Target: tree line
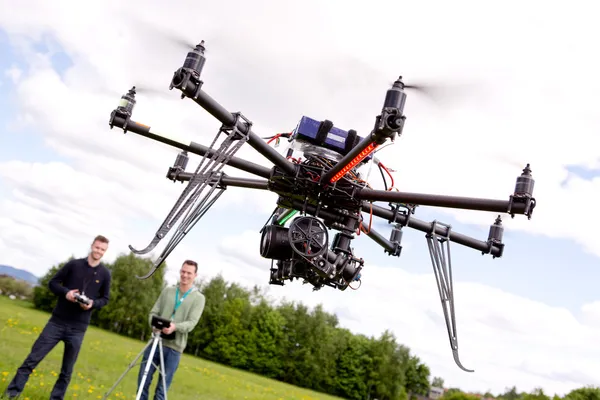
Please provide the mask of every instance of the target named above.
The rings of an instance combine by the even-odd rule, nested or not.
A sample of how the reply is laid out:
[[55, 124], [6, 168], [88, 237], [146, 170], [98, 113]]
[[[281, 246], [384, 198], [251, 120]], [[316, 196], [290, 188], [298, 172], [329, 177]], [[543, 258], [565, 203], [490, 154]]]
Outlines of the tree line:
[[[408, 347], [397, 342], [393, 334], [387, 330], [377, 338], [353, 333], [339, 325], [337, 315], [325, 312], [320, 304], [312, 309], [299, 302], [270, 300], [260, 287], [245, 288], [216, 276], [211, 279], [198, 282], [197, 286], [206, 298], [205, 310], [197, 327], [188, 337], [187, 354], [258, 374], [294, 385], [348, 399], [404, 400], [429, 395], [430, 386], [445, 387], [441, 377], [430, 377], [430, 370]], [[150, 340], [148, 313], [166, 283], [164, 277], [165, 265], [148, 280], [136, 279], [153, 266], [153, 260], [131, 254], [119, 256], [113, 263], [104, 263], [112, 273], [111, 298], [107, 306], [93, 314], [91, 324], [102, 329], [143, 341]], [[457, 388], [446, 389], [442, 400], [600, 400], [600, 388], [580, 388], [561, 398], [557, 396], [549, 397], [539, 388], [530, 393], [520, 393], [513, 387], [495, 396], [490, 393], [465, 393]], [[49, 269], [34, 289], [32, 301], [36, 309], [51, 312], [56, 302], [56, 297], [48, 290], [48, 281], [68, 260]]]
[[553, 395], [546, 394], [542, 388], [536, 388], [529, 392], [520, 391], [514, 386], [506, 389], [504, 393], [494, 395], [488, 392], [483, 394], [479, 393], [466, 393], [457, 388], [451, 388], [446, 391], [441, 399], [446, 400], [532, 400], [600, 400], [600, 387], [589, 386], [575, 389], [563, 396]]

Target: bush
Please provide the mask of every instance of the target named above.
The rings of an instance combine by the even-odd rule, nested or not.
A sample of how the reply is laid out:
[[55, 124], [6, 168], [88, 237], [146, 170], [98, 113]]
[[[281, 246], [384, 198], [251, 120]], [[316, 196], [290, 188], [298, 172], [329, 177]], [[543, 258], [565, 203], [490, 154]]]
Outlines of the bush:
[[0, 275], [0, 294], [7, 296], [15, 296], [16, 298], [23, 299], [31, 300], [33, 293], [32, 287], [29, 283], [15, 278], [7, 275]]

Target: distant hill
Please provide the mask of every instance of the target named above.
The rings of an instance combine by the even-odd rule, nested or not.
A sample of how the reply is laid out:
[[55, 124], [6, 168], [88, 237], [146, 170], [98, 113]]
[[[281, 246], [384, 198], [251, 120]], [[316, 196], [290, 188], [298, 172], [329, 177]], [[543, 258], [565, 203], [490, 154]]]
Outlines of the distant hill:
[[33, 285], [37, 285], [40, 278], [27, 271], [9, 266], [0, 264], [0, 275], [4, 274], [13, 277], [17, 279], [23, 280]]

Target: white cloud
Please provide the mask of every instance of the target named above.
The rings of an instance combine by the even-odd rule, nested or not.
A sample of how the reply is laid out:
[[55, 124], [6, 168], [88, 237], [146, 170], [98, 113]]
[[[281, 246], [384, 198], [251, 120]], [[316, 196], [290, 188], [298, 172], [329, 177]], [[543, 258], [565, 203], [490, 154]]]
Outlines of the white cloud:
[[[589, 50], [598, 34], [593, 13], [547, 5], [517, 2], [493, 9], [475, 2], [429, 4], [384, 2], [373, 5], [326, 2], [181, 2], [168, 6], [158, 2], [105, 2], [99, 6], [70, 1], [49, 4], [30, 0], [9, 5], [11, 12], [0, 15], [0, 26], [25, 57], [16, 90], [18, 113], [7, 125], [13, 129], [28, 127], [42, 134], [47, 144], [71, 163], [29, 164], [15, 160], [0, 164], [0, 178], [10, 196], [0, 200], [0, 238], [1, 260], [39, 272], [73, 252], [85, 253], [91, 236], [105, 231], [112, 239], [111, 258], [131, 244], [139, 248], [148, 242], [185, 186], [167, 181], [164, 177], [178, 150], [108, 126], [108, 119], [121, 94], [133, 85], [157, 87], [167, 96], [139, 94], [133, 119], [166, 133], [208, 145], [221, 124], [193, 102], [167, 90], [173, 71], [180, 66], [186, 54], [162, 36], [162, 26], [178, 33], [193, 43], [205, 38], [209, 50], [203, 76], [205, 90], [230, 111], [240, 111], [254, 123], [256, 134], [266, 136], [293, 128], [302, 114], [331, 121], [344, 128], [356, 128], [362, 136], [371, 129], [389, 84], [400, 74], [408, 81], [449, 81], [460, 89], [460, 94], [447, 93], [435, 102], [411, 92], [406, 108], [408, 119], [403, 136], [377, 156], [395, 170], [396, 186], [405, 191], [508, 199], [523, 164], [532, 163], [538, 205], [532, 220], [504, 218], [507, 230], [520, 229], [547, 236], [570, 238], [600, 256], [593, 229], [600, 221], [600, 214], [588, 214], [600, 200], [600, 181], [573, 177], [563, 186], [569, 163], [591, 166], [600, 164], [596, 99], [598, 61]], [[596, 368], [591, 338], [600, 324], [596, 303], [584, 306], [582, 323], [566, 311], [509, 295], [499, 289], [464, 283], [456, 284], [462, 363], [476, 369], [476, 375], [463, 374], [453, 365], [432, 276], [416, 276], [382, 267], [370, 267], [360, 290], [338, 293], [325, 290], [315, 294], [298, 284], [270, 290], [312, 302], [324, 302], [345, 315], [347, 326], [376, 334], [389, 326], [440, 375], [453, 385], [483, 390], [516, 384], [520, 388], [539, 386], [558, 392], [593, 382], [582, 374]], [[207, 276], [222, 271], [228, 278], [251, 284], [268, 280], [268, 265], [262, 262], [260, 269], [238, 262], [236, 252], [250, 258], [258, 254], [258, 239], [230, 242], [227, 257], [202, 251], [204, 247], [186, 239], [168, 262], [173, 267], [192, 254], [202, 254]], [[214, 214], [232, 209], [237, 213], [268, 216], [274, 205], [274, 194], [232, 187], [210, 212]], [[52, 69], [51, 54], [37, 54], [31, 42], [52, 37], [74, 62], [62, 76]], [[496, 213], [450, 212], [461, 221], [490, 225]], [[246, 144], [237, 155], [269, 167], [269, 163]], [[384, 292], [395, 296], [390, 308], [376, 310]], [[210, 235], [210, 229], [194, 234], [194, 239]], [[573, 23], [566, 34], [555, 27]], [[250, 176], [228, 167], [229, 175]], [[380, 188], [379, 178], [373, 171], [370, 179]], [[310, 21], [315, 28], [305, 30], [303, 21]], [[188, 168], [195, 168], [199, 158], [194, 156]]]
[[[119, 165], [107, 164], [107, 171], [88, 169], [80, 172], [63, 163], [29, 163], [13, 161], [0, 164], [0, 181], [6, 185], [6, 191], [11, 196], [0, 199], [0, 251], [2, 262], [26, 269], [40, 277], [50, 266], [63, 260], [72, 255], [85, 256], [89, 248], [89, 242], [96, 234], [103, 234], [109, 237], [111, 244], [105, 259], [110, 261], [123, 252], [129, 252], [128, 244], [138, 249], [144, 248], [151, 240], [185, 186], [159, 180], [134, 168], [134, 172], [120, 172], [116, 169]], [[176, 271], [183, 259], [200, 256], [193, 240], [198, 240], [199, 236], [192, 234], [185, 237], [166, 262], [169, 268], [168, 279], [172, 281], [177, 278]], [[227, 210], [226, 206], [237, 205], [240, 210], [258, 202], [254, 196], [258, 191], [252, 191], [241, 196], [238, 187], [227, 190], [209, 212], [211, 216]], [[206, 222], [207, 216], [193, 229], [209, 237], [213, 228]], [[162, 240], [148, 256], [156, 257], [162, 250], [176, 228], [172, 228], [168, 237]], [[90, 155], [89, 160], [98, 160]]]
[[583, 319], [586, 323], [586, 324], [600, 328], [600, 301], [594, 301], [594, 302], [586, 304], [582, 307], [582, 315]]
[[148, 237], [150, 233], [130, 226], [132, 222], [159, 215], [160, 209], [153, 208], [149, 203], [166, 204], [165, 200], [172, 201], [152, 188], [137, 187], [132, 188], [113, 180], [99, 178], [76, 170], [62, 163], [33, 164], [14, 161], [0, 164], [0, 176], [10, 189], [11, 197], [0, 200], [0, 224], [4, 246], [1, 251], [5, 261], [27, 269], [40, 276], [51, 264], [64, 260], [71, 254], [85, 255], [91, 240], [96, 234], [104, 234], [117, 244], [116, 248], [111, 248], [111, 253], [126, 250], [126, 243], [133, 239]]
[[19, 68], [15, 66], [11, 66], [9, 69], [5, 70], [5, 76], [6, 76], [14, 83], [18, 83], [20, 76], [21, 78], [22, 72]]

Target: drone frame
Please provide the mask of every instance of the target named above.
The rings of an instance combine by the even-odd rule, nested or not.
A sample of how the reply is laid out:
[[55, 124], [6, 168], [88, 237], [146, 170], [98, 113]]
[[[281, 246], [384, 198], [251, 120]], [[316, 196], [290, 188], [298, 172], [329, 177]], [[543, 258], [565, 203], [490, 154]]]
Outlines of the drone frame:
[[[408, 227], [424, 232], [427, 240], [454, 359], [459, 368], [473, 373], [462, 365], [459, 359], [449, 243], [453, 242], [489, 254], [494, 258], [502, 256], [504, 248], [502, 241], [503, 229], [500, 215], [492, 225], [486, 242], [453, 231], [451, 226], [435, 221], [428, 223], [413, 217], [416, 205], [420, 205], [501, 213], [526, 215], [530, 220], [536, 201], [532, 196], [534, 181], [528, 164], [517, 179], [514, 193], [506, 200], [439, 195], [372, 189], [347, 180], [347, 176], [370, 156], [376, 148], [402, 134], [405, 118], [403, 111], [406, 99], [405, 86], [400, 77], [387, 92], [381, 113], [377, 116], [373, 130], [365, 138], [357, 138], [349, 150], [329, 167], [315, 171], [282, 155], [252, 131], [252, 123], [240, 113], [231, 113], [206, 93], [202, 87], [201, 73], [206, 59], [204, 40], [188, 53], [183, 66], [174, 72], [169, 89], [179, 89], [182, 100], [187, 96], [223, 124], [210, 147], [191, 141], [183, 141], [154, 131], [151, 127], [132, 120], [132, 112], [136, 103], [134, 87], [122, 97], [119, 105], [111, 114], [108, 126], [121, 128], [125, 133], [131, 132], [181, 150], [174, 164], [167, 172], [167, 179], [188, 183], [180, 197], [148, 246], [141, 250], [128, 246], [136, 254], [147, 254], [164, 238], [179, 219], [184, 216], [175, 233], [148, 273], [138, 278], [147, 279], [155, 272], [183, 238], [229, 186], [271, 191], [280, 195], [276, 209], [271, 217], [272, 225], [282, 226], [292, 215], [291, 211], [305, 215], [327, 219], [327, 227], [340, 231], [331, 250], [317, 244], [325, 228], [318, 228], [313, 237], [313, 220], [308, 220], [309, 233], [296, 224], [295, 234], [289, 231], [289, 238], [300, 235], [299, 241], [308, 249], [316, 249], [314, 254], [302, 253], [301, 257], [319, 268], [312, 258], [330, 269], [319, 272], [323, 277], [339, 268], [342, 291], [353, 281], [359, 280], [363, 261], [353, 256], [349, 246], [357, 227], [392, 256], [401, 256], [402, 227]], [[394, 225], [389, 240], [370, 226], [368, 230], [362, 229], [362, 213], [364, 209]], [[274, 165], [270, 168], [236, 157], [235, 153], [246, 142]], [[262, 179], [231, 177], [221, 171], [225, 165], [250, 173]], [[195, 172], [185, 172], [189, 153], [200, 155], [202, 159]], [[372, 203], [377, 202], [388, 202], [389, 209]], [[214, 147], [221, 135], [225, 136], [218, 149]]]

